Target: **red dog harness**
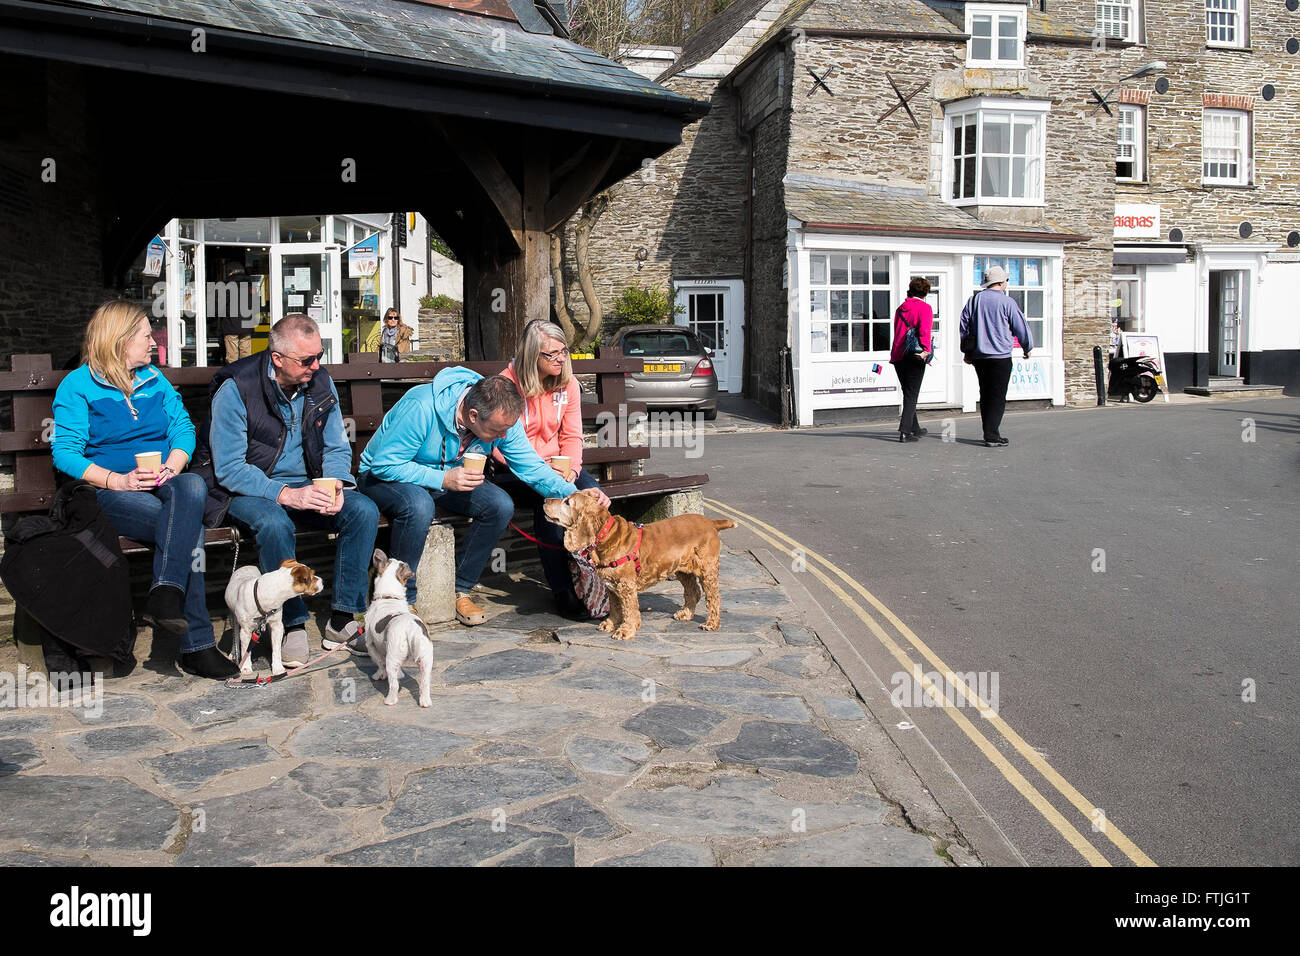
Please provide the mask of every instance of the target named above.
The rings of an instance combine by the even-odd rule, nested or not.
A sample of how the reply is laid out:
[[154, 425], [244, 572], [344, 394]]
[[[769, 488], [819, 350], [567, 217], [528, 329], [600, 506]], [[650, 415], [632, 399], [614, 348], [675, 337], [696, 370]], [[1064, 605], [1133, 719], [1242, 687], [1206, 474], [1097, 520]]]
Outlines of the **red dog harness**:
[[635, 524], [637, 531], [636, 541], [629, 554], [606, 564], [601, 564], [596, 561], [594, 555], [595, 547], [603, 541], [609, 535], [616, 523], [615, 517], [611, 516], [596, 538], [594, 543], [581, 552], [583, 557], [595, 567], [600, 568], [614, 568], [630, 561], [634, 563], [636, 572], [640, 574], [639, 551], [643, 535], [643, 525]]

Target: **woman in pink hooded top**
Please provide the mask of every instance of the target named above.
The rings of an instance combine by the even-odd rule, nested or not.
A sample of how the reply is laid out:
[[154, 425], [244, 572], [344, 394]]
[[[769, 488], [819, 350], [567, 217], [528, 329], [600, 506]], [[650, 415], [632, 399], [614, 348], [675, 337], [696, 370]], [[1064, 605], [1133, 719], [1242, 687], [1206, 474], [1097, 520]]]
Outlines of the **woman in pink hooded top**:
[[[899, 430], [899, 442], [916, 441], [928, 432], [919, 425], [916, 414], [917, 400], [927, 365], [933, 356], [932, 337], [933, 311], [925, 300], [930, 291], [930, 283], [923, 277], [918, 276], [911, 279], [906, 298], [896, 311], [890, 360], [898, 376], [903, 394], [903, 402]], [[905, 340], [909, 328], [915, 328], [923, 352], [909, 354], [905, 352]]]
[[[526, 325], [514, 359], [501, 374], [516, 382], [526, 404], [520, 419], [528, 439], [541, 458], [579, 489], [600, 488], [594, 478], [582, 469], [583, 439], [580, 386], [574, 378], [565, 333], [558, 325], [536, 319]], [[557, 611], [567, 618], [586, 619], [586, 605], [576, 596], [563, 542], [564, 529], [548, 521], [542, 509], [543, 498], [506, 469], [498, 452], [497, 482], [519, 505], [534, 505], [534, 536], [539, 539], [538, 552], [547, 582], [554, 593]], [[551, 459], [563, 455], [570, 460], [566, 471]], [[602, 503], [607, 507], [610, 500], [601, 493]]]

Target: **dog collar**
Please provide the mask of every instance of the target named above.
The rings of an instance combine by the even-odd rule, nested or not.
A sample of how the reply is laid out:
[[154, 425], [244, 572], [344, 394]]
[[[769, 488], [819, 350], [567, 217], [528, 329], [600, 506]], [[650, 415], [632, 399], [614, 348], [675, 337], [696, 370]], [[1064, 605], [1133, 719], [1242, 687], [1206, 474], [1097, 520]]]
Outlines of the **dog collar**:
[[[644, 529], [643, 525], [636, 524], [637, 533], [636, 540], [629, 554], [605, 564], [601, 564], [594, 559], [595, 543], [583, 551], [583, 557], [598, 568], [614, 568], [630, 561], [634, 564], [635, 570], [639, 574], [641, 570], [639, 560], [639, 549], [641, 545]], [[600, 541], [602, 535], [598, 535], [596, 544]], [[610, 527], [607, 523], [605, 531]], [[613, 523], [613, 517], [609, 521]]]
[[616, 518], [612, 514], [601, 530], [597, 535], [592, 546], [599, 544], [606, 538], [616, 524]]

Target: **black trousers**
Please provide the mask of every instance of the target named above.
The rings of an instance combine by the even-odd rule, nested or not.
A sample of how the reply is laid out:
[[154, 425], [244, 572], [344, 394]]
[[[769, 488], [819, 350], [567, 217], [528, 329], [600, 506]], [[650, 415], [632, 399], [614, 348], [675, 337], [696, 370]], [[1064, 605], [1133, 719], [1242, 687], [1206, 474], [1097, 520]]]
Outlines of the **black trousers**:
[[924, 361], [908, 355], [894, 365], [901, 386], [903, 395], [902, 413], [899, 426], [900, 434], [917, 434], [920, 428], [916, 413], [917, 400], [926, 369]]
[[972, 359], [979, 383], [980, 393], [979, 403], [983, 430], [983, 436], [986, 441], [1000, 438], [1000, 426], [1005, 410], [1006, 396], [1013, 364], [1011, 357], [1003, 358]]

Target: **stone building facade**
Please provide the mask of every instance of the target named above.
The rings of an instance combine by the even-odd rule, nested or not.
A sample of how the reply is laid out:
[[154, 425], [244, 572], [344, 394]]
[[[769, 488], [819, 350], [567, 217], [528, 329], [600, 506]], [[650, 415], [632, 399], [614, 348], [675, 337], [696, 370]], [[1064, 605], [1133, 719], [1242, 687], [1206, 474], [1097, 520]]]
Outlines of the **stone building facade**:
[[[1174, 390], [1234, 369], [1216, 356], [1232, 344], [1225, 323], [1239, 313], [1237, 374], [1293, 387], [1300, 354], [1300, 262], [1295, 168], [1297, 156], [1288, 139], [1287, 98], [1300, 58], [1285, 51], [1300, 19], [1280, 2], [1248, 12], [1245, 0], [1063, 0], [1049, 4], [1019, 0], [739, 0], [689, 42], [660, 83], [712, 103], [713, 111], [655, 166], [652, 184], [623, 184], [592, 238], [597, 286], [609, 302], [631, 282], [672, 287], [681, 305], [724, 289], [729, 321], [726, 387], [779, 409], [786, 347], [794, 421], [801, 424], [885, 415], [900, 400], [881, 324], [903, 298], [911, 274], [938, 277], [941, 346], [921, 400], [934, 407], [974, 408], [976, 384], [957, 351], [955, 318], [989, 264], [1007, 265], [1038, 340], [1030, 361], [1016, 361], [1010, 399], [1058, 403], [1094, 401], [1093, 348], [1112, 345], [1112, 329], [1157, 336]], [[1238, 186], [1204, 180], [1205, 111], [1239, 116], [1249, 135], [1249, 171]], [[1018, 158], [982, 148], [1011, 128], [1039, 142], [1019, 156], [1039, 179], [1018, 198], [1006, 182], [992, 182], [992, 198], [953, 181], [958, 158], [980, 171]], [[1207, 41], [1207, 6], [1242, 7], [1239, 48]], [[1141, 122], [1140, 169], [1117, 165], [1136, 118]], [[956, 127], [978, 130], [976, 156], [956, 155]], [[1134, 31], [1114, 27], [1115, 7], [1136, 10]], [[1159, 235], [1143, 214], [1158, 206]]]
[[1300, 13], [1294, 0], [1055, 0], [1053, 15], [1099, 34], [1109, 44], [1121, 37], [1131, 43], [1124, 61], [1135, 66], [1157, 64], [1152, 74], [1123, 84], [1113, 109], [1123, 113], [1125, 165], [1117, 169], [1115, 266], [1112, 297], [1122, 330], [1157, 335], [1174, 385], [1209, 386], [1220, 376], [1243, 378], [1247, 384], [1276, 384], [1294, 394], [1300, 387], [1300, 142], [1294, 137], [1300, 85]]
[[[600, 241], [638, 227], [651, 237], [639, 275], [656, 284], [671, 283], [692, 322], [691, 299], [740, 276], [739, 288], [724, 302], [736, 327], [727, 334], [730, 386], [775, 409], [787, 380], [793, 421], [806, 424], [893, 414], [901, 395], [887, 358], [892, 316], [914, 274], [933, 278], [942, 338], [921, 400], [930, 406], [974, 408], [977, 390], [973, 375], [959, 360], [956, 317], [988, 265], [1007, 265], [1040, 342], [1029, 362], [1017, 361], [1011, 399], [1061, 403], [1094, 395], [1092, 348], [1108, 341], [1114, 178], [1115, 117], [1094, 106], [1089, 90], [1113, 84], [1133, 57], [1131, 45], [1098, 45], [1089, 31], [1018, 2], [979, 4], [913, 0], [740, 0], [686, 46], [677, 64], [659, 79], [670, 88], [709, 96], [714, 108], [683, 147], [658, 161], [660, 201], [645, 196], [617, 195], [598, 230]], [[1014, 131], [1033, 146], [1003, 160], [1028, 165], [1029, 195], [953, 195], [954, 122], [965, 115], [983, 137]], [[971, 54], [967, 6], [998, 23], [1003, 14], [1013, 26], [1010, 61], [984, 62]], [[598, 257], [600, 285], [612, 295], [634, 274], [613, 257]], [[671, 211], [694, 214], [706, 201], [713, 212], [676, 229], [675, 242], [655, 242]], [[663, 186], [674, 162], [714, 170], [713, 176]], [[991, 161], [972, 154], [972, 169]]]

